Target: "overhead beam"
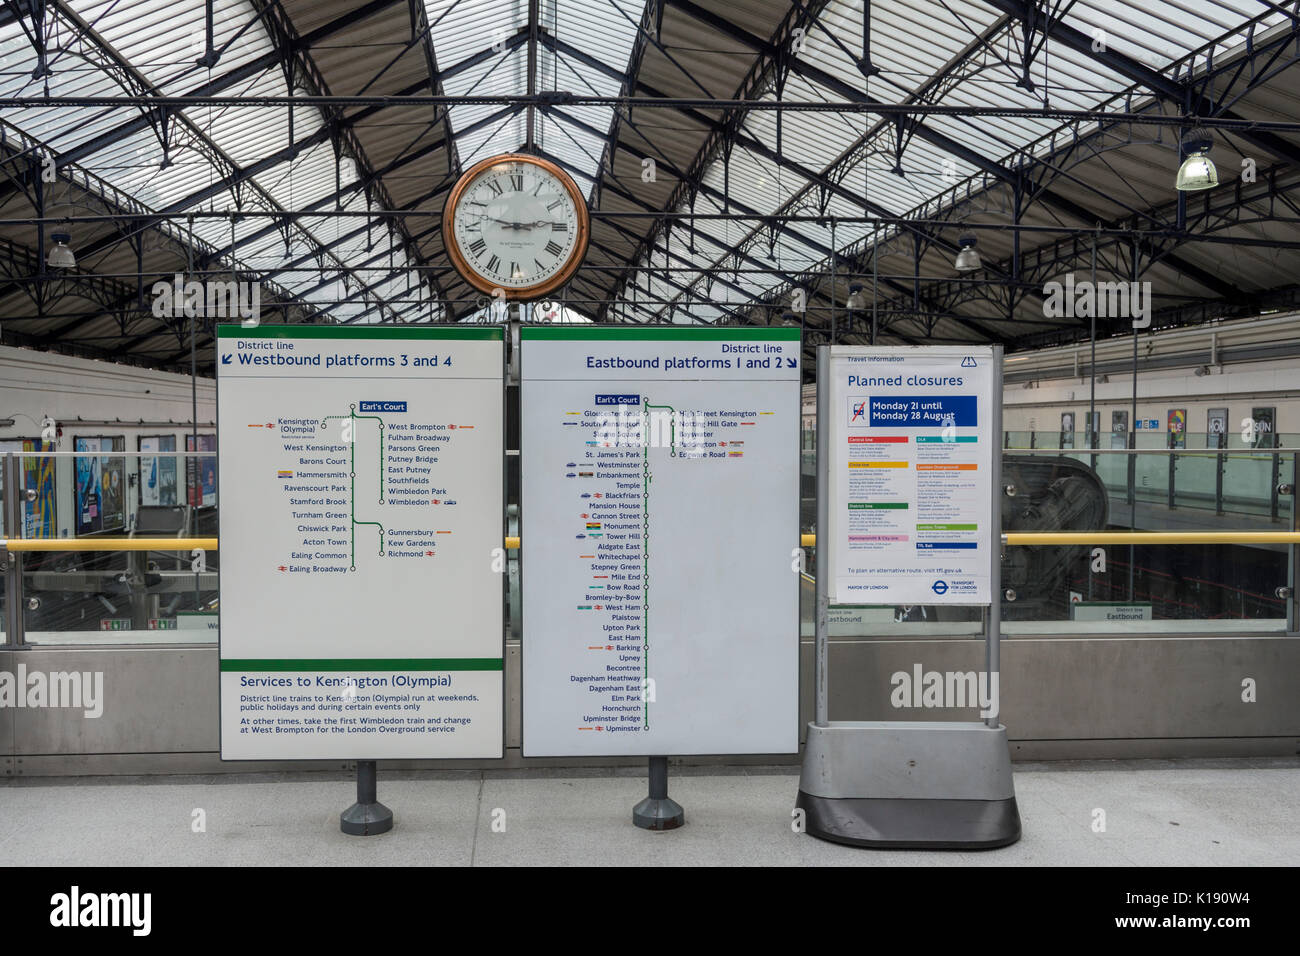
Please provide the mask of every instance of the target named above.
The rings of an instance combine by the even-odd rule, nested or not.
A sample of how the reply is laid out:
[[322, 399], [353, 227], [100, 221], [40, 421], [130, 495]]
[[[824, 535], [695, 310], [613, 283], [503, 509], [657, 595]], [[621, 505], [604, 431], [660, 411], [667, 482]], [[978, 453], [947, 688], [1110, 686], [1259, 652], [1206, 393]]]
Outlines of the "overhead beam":
[[[681, 177], [666, 202], [665, 210], [673, 210], [703, 185], [704, 177], [718, 151], [726, 148], [727, 134], [710, 131], [688, 166], [685, 177]], [[755, 98], [758, 91], [774, 71], [788, 70], [788, 63], [771, 55], [776, 44], [762, 40], [759, 55], [746, 71], [733, 97], [742, 100]], [[799, 24], [810, 24], [829, 0], [811, 0], [809, 7], [792, 7], [782, 16], [773, 32], [773, 41], [783, 42]], [[653, 222], [630, 261], [634, 263], [652, 246], [659, 227]], [[747, 114], [744, 108], [733, 108], [726, 111], [725, 129], [731, 132], [737, 130]], [[627, 277], [626, 272], [614, 279], [611, 289], [612, 293], [625, 285]], [[655, 0], [660, 5], [669, 0]], [[610, 170], [613, 165], [611, 156]]]
[[[762, 261], [741, 250], [739, 245], [729, 249], [706, 233], [702, 233], [712, 244], [724, 250], [723, 256], [736, 256], [751, 264], [765, 269], [770, 268], [771, 263]], [[801, 243], [826, 258], [833, 256], [831, 248], [788, 226], [784, 230]], [[760, 221], [767, 219], [765, 215], [730, 196], [728, 201], [743, 217]], [[551, 111], [576, 127], [589, 132], [594, 128], [554, 106]], [[698, 191], [720, 204], [727, 198], [713, 187], [701, 183]], [[799, 275], [777, 270], [775, 274], [790, 284], [803, 287], [804, 283]], [[604, 187], [629, 201], [650, 208], [636, 197], [610, 184]], [[894, 280], [886, 280], [885, 284], [910, 297], [913, 293], [912, 289]], [[1009, 339], [986, 327], [980, 327], [980, 331], [995, 341], [1007, 343]], [[809, 294], [823, 296], [833, 309], [837, 307], [833, 299], [821, 292], [820, 288], [808, 287]], [[718, 267], [716, 261], [712, 266], [693, 263], [691, 267], [702, 273]], [[621, 148], [635, 156], [649, 155], [622, 143]], [[668, 165], [668, 172], [680, 177], [680, 171]], [[977, 325], [980, 317], [970, 317], [969, 321]]]
[[[1112, 71], [1144, 87], [1161, 99], [1183, 109], [1189, 107], [1192, 116], [1217, 116], [1227, 119], [1241, 120], [1245, 118], [1231, 109], [1220, 109], [1215, 100], [1190, 90], [1187, 85], [1148, 67], [1108, 44], [1098, 49], [1093, 37], [1070, 25], [1034, 0], [983, 0], [990, 6], [1025, 23], [1032, 29], [1084, 56], [1091, 58]], [[1300, 147], [1272, 133], [1246, 130], [1234, 132], [1238, 137], [1290, 164], [1300, 164]], [[1035, 15], [1029, 16], [1031, 7]]]
[[[1029, 199], [1036, 199], [1059, 210], [1083, 225], [1091, 225], [1104, 220], [1097, 213], [1046, 187], [1038, 186], [1019, 172], [1011, 169], [918, 120], [913, 120], [910, 127], [914, 135], [1014, 187], [1024, 189]], [[842, 97], [847, 101], [869, 106], [881, 106], [881, 102], [824, 70], [791, 54], [790, 67], [802, 76]], [[774, 52], [768, 42], [689, 0], [663, 0], [734, 39], [759, 51]], [[1172, 257], [1165, 260], [1220, 296], [1230, 299], [1237, 294], [1236, 288], [1179, 257]]]

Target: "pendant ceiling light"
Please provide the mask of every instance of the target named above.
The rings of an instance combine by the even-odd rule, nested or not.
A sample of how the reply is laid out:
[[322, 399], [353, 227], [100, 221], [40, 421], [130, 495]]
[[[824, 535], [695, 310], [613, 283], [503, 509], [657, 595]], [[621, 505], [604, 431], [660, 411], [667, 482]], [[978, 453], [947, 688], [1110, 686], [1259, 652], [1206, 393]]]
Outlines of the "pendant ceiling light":
[[859, 283], [854, 283], [849, 286], [849, 295], [846, 301], [846, 308], [851, 311], [859, 311], [864, 310], [867, 306], [867, 301], [864, 291], [864, 286]]
[[68, 245], [70, 238], [69, 234], [59, 233], [51, 234], [51, 239], [55, 242], [55, 246], [49, 250], [47, 257], [47, 266], [53, 269], [72, 269], [76, 267], [76, 259], [74, 253]]
[[1218, 185], [1217, 169], [1208, 154], [1213, 145], [1213, 135], [1205, 128], [1195, 128], [1182, 139], [1182, 151], [1185, 157], [1178, 171], [1176, 181], [1176, 189], [1183, 192], [1207, 190]]
[[980, 257], [976, 249], [977, 240], [974, 235], [967, 234], [960, 237], [959, 242], [960, 248], [955, 260], [955, 268], [960, 272], [969, 272], [979, 269], [981, 265]]

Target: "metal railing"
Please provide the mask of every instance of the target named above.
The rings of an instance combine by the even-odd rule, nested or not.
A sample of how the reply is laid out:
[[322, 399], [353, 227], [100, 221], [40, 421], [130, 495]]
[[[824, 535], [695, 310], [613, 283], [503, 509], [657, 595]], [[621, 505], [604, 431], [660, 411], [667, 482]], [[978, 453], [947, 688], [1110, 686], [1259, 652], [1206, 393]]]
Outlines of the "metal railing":
[[[34, 580], [36, 592], [45, 599], [42, 589], [56, 586], [41, 583], [64, 573], [89, 577], [97, 572], [77, 568], [68, 573], [61, 569], [31, 572], [24, 569], [23, 556], [38, 553], [138, 553], [143, 563], [145, 552], [176, 555], [178, 570], [195, 552], [218, 552], [220, 539], [213, 535], [150, 538], [100, 535], [78, 538], [24, 538], [24, 502], [31, 493], [24, 485], [23, 459], [39, 456], [13, 451], [3, 456], [5, 528], [17, 530], [19, 536], [0, 538], [0, 565], [5, 575], [5, 632], [0, 648], [25, 647], [25, 616]], [[1000, 535], [1005, 547], [1192, 545], [1286, 546], [1286, 578], [1282, 586], [1273, 588], [1278, 579], [1266, 580], [1262, 590], [1273, 589], [1276, 610], [1286, 609], [1287, 630], [1294, 633], [1300, 613], [1296, 603], [1298, 556], [1300, 552], [1300, 528], [1293, 509], [1282, 529], [1270, 530], [1118, 530], [1010, 532]], [[1199, 457], [1232, 455], [1281, 458], [1293, 466], [1300, 448], [1285, 447], [1265, 450], [1229, 449], [1054, 449], [1010, 450], [1014, 453], [1081, 456], [1122, 454], [1130, 456], [1171, 455]], [[1275, 492], [1285, 503], [1272, 509], [1271, 520], [1289, 505], [1290, 485], [1279, 481], [1278, 466], [1271, 468]], [[201, 588], [211, 597], [215, 591], [216, 574], [209, 571]], [[192, 579], [196, 599], [200, 588], [197, 576], [179, 570], [165, 573]], [[816, 547], [816, 535], [803, 533], [798, 544], [805, 549]], [[513, 534], [504, 540], [507, 551], [518, 552], [521, 539]], [[182, 589], [177, 581], [168, 581], [153, 590], [174, 593]], [[209, 457], [214, 453], [172, 452], [173, 457]], [[1166, 570], [1162, 564], [1153, 574]]]

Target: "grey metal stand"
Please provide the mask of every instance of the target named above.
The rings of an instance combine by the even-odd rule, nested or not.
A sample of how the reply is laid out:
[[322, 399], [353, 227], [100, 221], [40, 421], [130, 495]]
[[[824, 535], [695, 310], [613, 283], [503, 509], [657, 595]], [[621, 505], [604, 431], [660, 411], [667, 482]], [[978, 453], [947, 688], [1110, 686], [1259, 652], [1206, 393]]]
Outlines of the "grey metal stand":
[[357, 761], [357, 802], [340, 814], [340, 827], [342, 832], [349, 835], [365, 836], [382, 834], [392, 829], [394, 820], [392, 811], [377, 801], [377, 765], [375, 761]]
[[1000, 630], [1001, 420], [1002, 349], [996, 346], [993, 357], [994, 400], [987, 431], [994, 442], [990, 531], [993, 553], [990, 567], [992, 599], [987, 618], [986, 678], [993, 704], [982, 722], [833, 721], [829, 720], [828, 669], [828, 624], [831, 533], [829, 471], [832, 347], [819, 346], [817, 357], [817, 514], [814, 720], [808, 727], [796, 807], [805, 811], [805, 832], [823, 840], [855, 846], [881, 848], [982, 849], [1005, 846], [1021, 838], [1021, 824], [1015, 797], [1006, 729], [998, 719], [998, 681], [1000, 665]]
[[633, 823], [640, 828], [660, 831], [676, 829], [684, 825], [684, 809], [668, 796], [668, 758], [664, 756], [653, 756], [649, 758], [649, 795], [635, 806], [633, 812]]

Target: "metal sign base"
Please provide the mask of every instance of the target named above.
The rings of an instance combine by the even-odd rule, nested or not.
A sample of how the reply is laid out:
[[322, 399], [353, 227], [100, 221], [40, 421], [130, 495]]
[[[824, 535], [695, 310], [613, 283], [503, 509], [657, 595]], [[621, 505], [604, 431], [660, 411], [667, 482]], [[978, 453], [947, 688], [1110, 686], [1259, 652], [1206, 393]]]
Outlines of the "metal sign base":
[[638, 828], [660, 831], [675, 829], [685, 825], [684, 809], [675, 801], [668, 797], [668, 758], [664, 757], [649, 757], [649, 794], [633, 808], [633, 822]]
[[883, 848], [988, 849], [1010, 845], [1021, 837], [1021, 824], [1014, 791], [1006, 729], [973, 722], [830, 722], [825, 727], [810, 723], [796, 806], [804, 811], [806, 832], [823, 840], [857, 846]]
[[340, 829], [344, 834], [363, 836], [378, 835], [389, 831], [393, 828], [394, 819], [392, 811], [377, 800], [377, 763], [373, 761], [357, 761], [357, 802], [340, 814]]

